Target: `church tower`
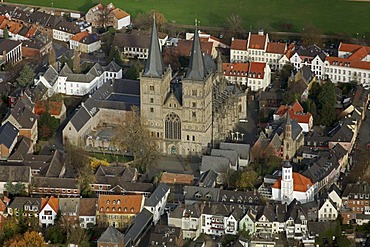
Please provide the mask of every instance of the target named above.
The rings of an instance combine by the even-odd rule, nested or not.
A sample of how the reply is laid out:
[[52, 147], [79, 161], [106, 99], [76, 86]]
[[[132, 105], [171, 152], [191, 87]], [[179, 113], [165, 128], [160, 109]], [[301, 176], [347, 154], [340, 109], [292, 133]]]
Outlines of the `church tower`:
[[293, 158], [295, 152], [294, 149], [294, 143], [292, 135], [292, 125], [290, 116], [289, 111], [285, 114], [287, 114], [285, 126], [284, 131], [284, 137], [283, 144], [284, 148], [283, 152], [284, 156], [283, 158], [289, 160], [292, 158]]
[[170, 82], [172, 77], [170, 68], [165, 68], [163, 62], [158, 36], [155, 19], [154, 18], [148, 56], [143, 73], [141, 74], [140, 81], [140, 110], [141, 116], [148, 124], [148, 128], [151, 133], [151, 135], [157, 137], [159, 140], [163, 138], [164, 133], [163, 132], [164, 127], [163, 118], [163, 104], [166, 96], [170, 89]]
[[284, 202], [290, 203], [293, 199], [293, 195], [294, 187], [293, 189], [294, 184], [293, 177], [293, 172], [291, 164], [289, 161], [290, 160], [286, 160], [282, 168], [281, 190], [281, 200]]

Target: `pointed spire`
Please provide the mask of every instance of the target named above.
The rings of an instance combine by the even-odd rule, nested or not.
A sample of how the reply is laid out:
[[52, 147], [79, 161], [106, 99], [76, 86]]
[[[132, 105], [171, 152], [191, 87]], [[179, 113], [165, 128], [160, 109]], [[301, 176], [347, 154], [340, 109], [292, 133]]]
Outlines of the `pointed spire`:
[[291, 119], [289, 111], [291, 109], [288, 109], [287, 114], [286, 125], [291, 125]]
[[188, 71], [186, 77], [188, 79], [203, 81], [206, 75], [206, 70], [202, 52], [201, 50], [201, 46], [199, 38], [197, 23], [197, 19], [195, 25], [196, 25], [193, 42], [192, 46], [192, 50]]
[[153, 15], [153, 25], [151, 38], [150, 43], [148, 58], [147, 62], [146, 62], [144, 71], [143, 75], [146, 76], [160, 77], [162, 76], [164, 72], [164, 68], [162, 56], [161, 52], [160, 47], [158, 36], [155, 19], [155, 15]]

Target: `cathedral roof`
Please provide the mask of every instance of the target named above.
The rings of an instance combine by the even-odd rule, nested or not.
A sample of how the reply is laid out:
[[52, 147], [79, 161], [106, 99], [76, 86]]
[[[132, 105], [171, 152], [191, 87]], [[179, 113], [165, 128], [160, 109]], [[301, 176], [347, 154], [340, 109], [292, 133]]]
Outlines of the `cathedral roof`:
[[146, 62], [144, 71], [143, 75], [146, 76], [160, 77], [163, 75], [164, 69], [163, 61], [159, 43], [157, 30], [155, 20], [153, 20], [153, 25], [151, 38], [150, 43], [148, 58], [147, 62]]
[[[294, 191], [303, 192], [305, 192], [313, 185], [310, 179], [298, 173], [294, 172], [293, 173], [293, 187]], [[281, 183], [282, 177], [280, 177], [274, 184], [272, 188], [279, 189], [281, 189]]]

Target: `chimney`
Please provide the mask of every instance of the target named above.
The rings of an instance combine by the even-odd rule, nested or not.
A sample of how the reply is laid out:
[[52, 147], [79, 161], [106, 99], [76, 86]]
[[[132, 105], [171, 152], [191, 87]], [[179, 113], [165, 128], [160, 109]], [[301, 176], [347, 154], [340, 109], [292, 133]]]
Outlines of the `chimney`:
[[264, 35], [264, 31], [265, 30], [261, 29], [258, 31], [258, 35], [264, 36], [262, 35]]

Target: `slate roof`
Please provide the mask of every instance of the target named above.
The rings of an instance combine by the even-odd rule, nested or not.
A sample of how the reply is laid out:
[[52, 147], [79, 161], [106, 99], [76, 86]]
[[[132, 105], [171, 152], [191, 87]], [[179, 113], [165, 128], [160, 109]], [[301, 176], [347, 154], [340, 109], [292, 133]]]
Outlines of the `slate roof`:
[[256, 191], [244, 191], [224, 190], [220, 190], [219, 193], [219, 202], [228, 203], [235, 203], [240, 204], [251, 205], [260, 204], [261, 201], [259, 193]]
[[95, 183], [100, 184], [107, 183], [110, 179], [108, 178], [119, 178], [119, 181], [124, 182], [131, 182], [135, 179], [136, 175], [136, 169], [134, 168], [129, 167], [113, 166], [102, 166], [101, 164], [95, 173], [95, 177], [96, 179]]
[[145, 206], [153, 207], [157, 205], [162, 200], [166, 193], [170, 191], [170, 189], [167, 184], [159, 184], [158, 186], [151, 196], [145, 200]]
[[153, 21], [152, 32], [150, 40], [148, 59], [146, 62], [143, 74], [145, 76], [149, 76], [160, 77], [163, 75], [164, 71], [164, 67], [163, 62], [162, 55], [159, 42], [158, 37], [155, 19]]
[[266, 206], [260, 208], [258, 212], [257, 213], [256, 220], [259, 221], [262, 216], [265, 216], [269, 222], [273, 222], [275, 219], [275, 214], [273, 206], [271, 204], [267, 204]]
[[79, 207], [80, 205], [79, 212], [79, 216], [94, 216], [96, 215], [97, 207], [97, 203], [98, 199], [96, 198], [82, 198], [81, 197]]
[[330, 141], [333, 142], [351, 142], [354, 134], [353, 130], [350, 129], [347, 125], [343, 125], [331, 138]]
[[79, 215], [80, 203], [80, 198], [59, 198], [59, 211], [60, 211], [62, 215], [73, 216], [77, 216]]
[[192, 53], [190, 58], [189, 67], [186, 75], [186, 79], [188, 79], [198, 81], [202, 81], [206, 78], [207, 72], [202, 52], [199, 37], [198, 29], [196, 28], [193, 41], [192, 49]]
[[49, 65], [48, 69], [46, 71], [43, 76], [48, 83], [53, 87], [53, 86], [57, 80], [58, 78], [58, 73], [54, 68], [53, 66]]
[[232, 150], [216, 149], [212, 149], [211, 152], [211, 156], [219, 157], [223, 157], [228, 158], [232, 166], [237, 166], [238, 164], [238, 153], [236, 151]]
[[354, 195], [369, 195], [370, 193], [370, 187], [368, 183], [364, 181], [358, 181], [360, 182], [349, 184], [348, 183], [344, 190], [342, 196], [344, 198], [352, 197], [352, 199]]
[[230, 212], [229, 211], [225, 204], [221, 203], [205, 203], [204, 205], [202, 214], [216, 215], [221, 216], [228, 216]]
[[200, 171], [203, 172], [207, 171], [211, 169], [217, 173], [225, 173], [229, 167], [230, 163], [229, 159], [224, 157], [206, 156], [202, 156], [202, 160], [200, 168]]
[[78, 131], [90, 120], [91, 116], [87, 110], [83, 107], [81, 107], [72, 118], [70, 121], [77, 131]]
[[31, 181], [31, 168], [26, 166], [0, 166], [0, 182], [6, 182], [10, 181], [11, 182], [17, 182], [30, 183]]
[[199, 187], [197, 186], [185, 186], [184, 188], [185, 200], [196, 201], [205, 201], [218, 202], [219, 200], [220, 189], [218, 188]]
[[109, 226], [105, 231], [100, 237], [98, 240], [98, 245], [101, 243], [112, 243], [117, 244], [121, 242], [124, 237], [124, 235], [115, 228], [113, 226]]
[[17, 128], [11, 123], [10, 122], [6, 122], [4, 125], [0, 126], [0, 145], [2, 144], [9, 149], [10, 149], [17, 137], [19, 132]]
[[239, 155], [241, 159], [249, 159], [250, 148], [250, 144], [232, 143], [221, 142], [220, 145], [220, 149], [227, 150], [232, 150], [236, 151]]
[[16, 196], [13, 201], [8, 205], [9, 208], [16, 209], [24, 209], [24, 205], [36, 205], [40, 210], [41, 204], [42, 199], [41, 198], [31, 197], [24, 197]]
[[200, 205], [199, 203], [195, 203], [193, 204], [183, 204], [177, 205], [179, 206], [175, 208], [174, 211], [170, 212], [169, 215], [170, 218], [176, 218], [180, 219], [183, 217], [191, 217], [198, 218], [201, 216]]
[[73, 178], [56, 178], [38, 177], [33, 177], [32, 179], [34, 183], [36, 188], [52, 188], [71, 189], [79, 189], [78, 180]]
[[318, 159], [313, 160], [309, 165], [308, 169], [301, 174], [307, 177], [314, 183], [320, 181], [328, 175], [329, 175], [332, 170], [338, 167], [338, 162], [334, 157], [328, 158], [321, 155], [319, 155]]
[[300, 57], [308, 57], [313, 58], [317, 56], [319, 56], [322, 61], [325, 61], [326, 55], [317, 45], [313, 45], [306, 48], [301, 46], [296, 52]]
[[[38, 116], [33, 113], [22, 100], [18, 100], [14, 107], [11, 111], [9, 115], [11, 115], [18, 123], [23, 129], [31, 129], [38, 118]], [[6, 119], [8, 118], [7, 116]]]
[[144, 208], [133, 220], [133, 222], [131, 226], [126, 233], [124, 238], [124, 242], [125, 246], [133, 246], [133, 244], [137, 242], [140, 237], [146, 229], [146, 228], [153, 218], [153, 214], [151, 212]]
[[1, 56], [4, 52], [8, 53], [18, 46], [22, 44], [21, 42], [8, 39], [0, 39], [0, 52]]
[[211, 169], [203, 173], [202, 174], [199, 180], [199, 186], [204, 187], [214, 187], [214, 185], [216, 182], [218, 175], [218, 174]]

